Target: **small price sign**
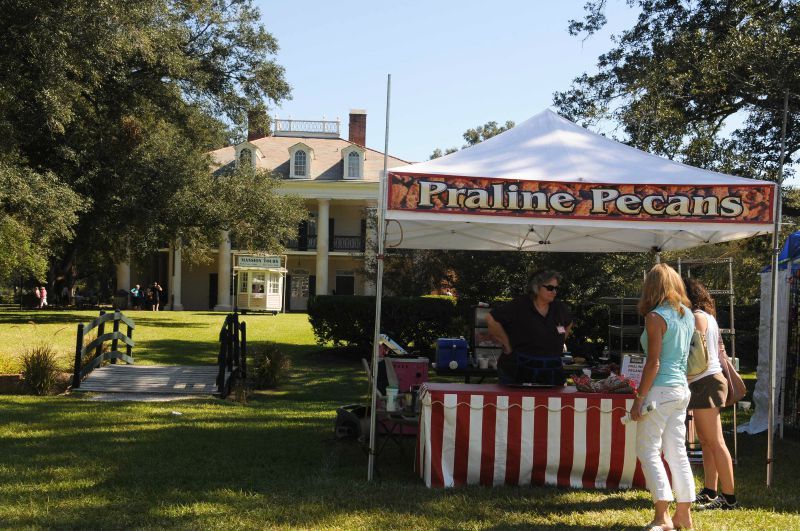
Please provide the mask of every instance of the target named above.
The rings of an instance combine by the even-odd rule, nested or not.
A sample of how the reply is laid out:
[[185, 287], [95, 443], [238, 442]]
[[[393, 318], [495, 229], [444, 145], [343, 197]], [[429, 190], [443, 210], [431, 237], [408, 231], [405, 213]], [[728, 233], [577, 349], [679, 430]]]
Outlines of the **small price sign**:
[[621, 374], [635, 382], [637, 389], [641, 381], [645, 360], [643, 356], [628, 355], [624, 355], [621, 368]]

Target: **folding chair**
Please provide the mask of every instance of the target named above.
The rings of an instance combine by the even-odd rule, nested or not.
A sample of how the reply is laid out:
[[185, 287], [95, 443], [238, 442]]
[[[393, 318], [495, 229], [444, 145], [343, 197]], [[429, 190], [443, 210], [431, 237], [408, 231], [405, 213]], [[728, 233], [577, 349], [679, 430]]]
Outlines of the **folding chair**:
[[[383, 435], [384, 437], [380, 444], [376, 444], [376, 456], [380, 455], [390, 439], [400, 448], [402, 453], [404, 450], [401, 441], [403, 434], [403, 426], [411, 424], [416, 425], [418, 422], [418, 417], [409, 417], [405, 416], [400, 412], [390, 412], [378, 409], [376, 417], [377, 421], [377, 427], [376, 435]], [[390, 358], [384, 358], [384, 362], [387, 375], [387, 381], [389, 386], [398, 386], [398, 379]], [[370, 393], [373, 388], [373, 376], [370, 365], [366, 359], [362, 358], [362, 366], [364, 367], [370, 387]], [[383, 398], [384, 394], [376, 387], [375, 388], [378, 398]]]

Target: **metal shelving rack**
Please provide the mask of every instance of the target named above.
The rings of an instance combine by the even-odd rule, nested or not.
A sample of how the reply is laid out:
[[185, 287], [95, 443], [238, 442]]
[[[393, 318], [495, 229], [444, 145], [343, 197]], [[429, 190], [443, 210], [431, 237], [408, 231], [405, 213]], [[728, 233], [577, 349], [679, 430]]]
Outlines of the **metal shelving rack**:
[[637, 307], [639, 299], [630, 297], [604, 297], [599, 300], [607, 306], [609, 319], [608, 334], [608, 340], [607, 344], [610, 352], [615, 358], [618, 353], [620, 361], [625, 354], [641, 354], [642, 350], [639, 339], [644, 329], [643, 319], [638, 313]]
[[[789, 286], [789, 312], [788, 327], [787, 350], [784, 369], [784, 376], [778, 387], [780, 394], [778, 418], [779, 424], [779, 435], [782, 440], [784, 436], [784, 426], [790, 428], [792, 436], [797, 437], [800, 425], [800, 280], [797, 273], [792, 270]], [[790, 262], [787, 267], [792, 268], [794, 263]]]
[[[727, 266], [728, 284], [728, 289], [707, 289], [712, 296], [719, 297], [728, 297], [729, 319], [729, 328], [720, 328], [720, 333], [724, 336], [728, 336], [730, 347], [728, 353], [732, 361], [733, 366], [738, 369], [739, 364], [736, 355], [735, 326], [735, 294], [733, 280], [733, 259], [729, 257], [727, 258], [705, 259], [682, 259], [679, 257], [677, 261], [677, 270], [680, 275], [684, 277], [684, 268], [686, 277], [692, 277], [692, 267], [696, 268], [712, 266]], [[734, 403], [732, 414], [733, 426], [732, 430], [734, 451], [733, 460], [734, 464], [738, 462], [737, 417], [737, 409]]]

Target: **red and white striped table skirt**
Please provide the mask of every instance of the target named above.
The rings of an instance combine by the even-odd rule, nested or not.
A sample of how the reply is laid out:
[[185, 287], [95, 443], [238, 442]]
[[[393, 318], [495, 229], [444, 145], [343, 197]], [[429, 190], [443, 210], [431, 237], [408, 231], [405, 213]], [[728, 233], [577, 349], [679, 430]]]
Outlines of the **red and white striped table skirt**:
[[624, 426], [620, 421], [632, 404], [633, 395], [580, 393], [570, 387], [541, 390], [505, 387], [493, 384], [478, 385], [426, 383], [421, 390], [421, 413], [416, 452], [416, 469], [428, 487], [448, 487], [469, 484], [494, 485], [550, 485], [578, 488], [617, 488], [644, 487], [645, 481], [635, 453], [636, 437], [635, 422]]

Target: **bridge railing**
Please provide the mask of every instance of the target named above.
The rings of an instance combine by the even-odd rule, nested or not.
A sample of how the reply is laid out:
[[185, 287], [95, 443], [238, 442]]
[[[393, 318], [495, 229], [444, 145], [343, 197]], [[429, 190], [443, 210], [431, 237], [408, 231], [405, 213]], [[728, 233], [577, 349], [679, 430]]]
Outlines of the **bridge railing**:
[[[118, 310], [108, 313], [101, 311], [99, 317], [87, 324], [80, 323], [77, 327], [77, 332], [72, 386], [73, 390], [79, 388], [82, 380], [105, 360], [109, 360], [113, 365], [119, 359], [128, 364], [135, 364], [132, 350], [136, 343], [132, 339], [135, 322]], [[87, 334], [97, 327], [97, 337], [84, 346], [84, 339]], [[94, 350], [94, 356], [89, 362], [83, 363], [86, 354]], [[113, 328], [112, 332], [106, 333], [105, 328], [108, 322], [112, 322]], [[107, 340], [111, 342], [110, 351], [103, 351], [104, 344]], [[120, 330], [120, 322], [128, 326], [125, 335]], [[125, 344], [125, 353], [118, 350], [120, 340]]]
[[217, 378], [217, 389], [222, 398], [227, 397], [236, 381], [246, 381], [247, 342], [246, 335], [246, 322], [240, 322], [238, 313], [227, 314], [219, 335], [220, 348], [218, 358], [218, 364], [219, 370]]

